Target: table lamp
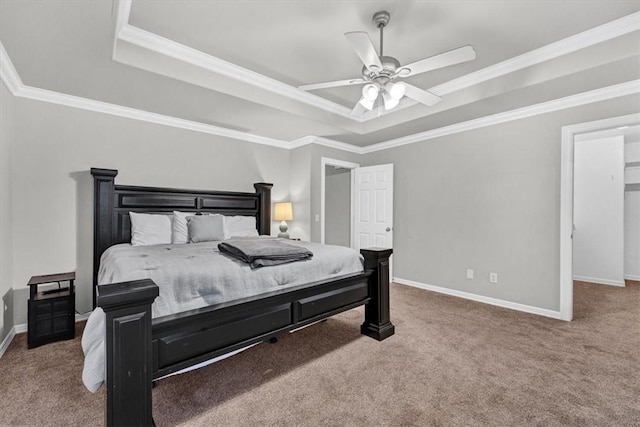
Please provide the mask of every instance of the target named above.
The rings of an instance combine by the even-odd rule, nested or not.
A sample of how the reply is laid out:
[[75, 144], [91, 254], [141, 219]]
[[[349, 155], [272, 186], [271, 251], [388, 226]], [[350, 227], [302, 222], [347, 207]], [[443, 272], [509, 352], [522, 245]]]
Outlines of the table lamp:
[[290, 237], [287, 232], [288, 228], [286, 221], [289, 221], [293, 219], [292, 210], [292, 204], [289, 202], [283, 202], [279, 203], [275, 203], [275, 214], [274, 216], [276, 221], [281, 221], [279, 226], [280, 232], [277, 237], [289, 239]]

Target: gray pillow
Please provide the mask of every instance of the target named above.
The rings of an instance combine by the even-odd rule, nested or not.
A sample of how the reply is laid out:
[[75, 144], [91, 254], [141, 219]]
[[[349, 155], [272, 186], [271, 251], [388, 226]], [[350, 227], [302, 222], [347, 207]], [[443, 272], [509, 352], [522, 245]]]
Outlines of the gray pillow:
[[220, 241], [224, 240], [224, 227], [223, 216], [218, 214], [210, 215], [191, 216], [187, 217], [187, 224], [189, 236], [189, 241], [193, 243], [209, 241]]

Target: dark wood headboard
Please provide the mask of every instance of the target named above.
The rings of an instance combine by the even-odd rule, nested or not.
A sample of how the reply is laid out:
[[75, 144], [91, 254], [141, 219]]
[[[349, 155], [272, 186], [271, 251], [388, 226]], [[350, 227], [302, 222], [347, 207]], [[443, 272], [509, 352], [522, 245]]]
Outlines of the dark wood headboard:
[[131, 239], [129, 211], [145, 213], [170, 213], [174, 211], [201, 213], [218, 213], [226, 215], [235, 215], [256, 216], [257, 231], [262, 235], [269, 235], [271, 223], [271, 183], [254, 183], [255, 193], [192, 190], [121, 185], [115, 185], [115, 178], [118, 174], [118, 170], [92, 168], [91, 173], [94, 178], [94, 215], [93, 300], [95, 309], [97, 278], [101, 255], [110, 246], [121, 243], [128, 243]]

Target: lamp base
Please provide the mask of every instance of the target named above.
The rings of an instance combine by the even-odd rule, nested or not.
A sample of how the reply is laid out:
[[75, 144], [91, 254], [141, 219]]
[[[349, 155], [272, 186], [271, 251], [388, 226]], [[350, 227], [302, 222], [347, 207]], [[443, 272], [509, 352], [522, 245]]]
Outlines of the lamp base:
[[279, 226], [280, 232], [278, 235], [279, 238], [282, 238], [289, 239], [290, 237], [289, 233], [287, 232], [288, 230], [288, 226], [286, 222], [287, 221], [282, 220]]

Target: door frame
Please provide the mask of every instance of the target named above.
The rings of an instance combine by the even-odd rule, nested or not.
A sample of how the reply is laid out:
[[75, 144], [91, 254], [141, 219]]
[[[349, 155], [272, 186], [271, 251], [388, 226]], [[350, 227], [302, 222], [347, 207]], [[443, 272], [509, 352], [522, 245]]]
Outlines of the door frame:
[[326, 192], [326, 166], [335, 166], [351, 170], [350, 177], [351, 184], [350, 187], [350, 210], [349, 214], [350, 220], [350, 247], [353, 247], [354, 241], [354, 220], [353, 216], [354, 206], [354, 175], [353, 170], [361, 166], [357, 163], [349, 162], [325, 157], [321, 157], [321, 166], [320, 183], [321, 187], [320, 226], [320, 243], [325, 244], [325, 232], [326, 226], [325, 222]]
[[640, 114], [631, 114], [623, 116], [571, 125], [562, 127], [561, 151], [560, 226], [560, 319], [567, 321], [572, 320], [573, 316], [573, 214], [574, 168], [574, 152], [575, 136], [580, 134], [608, 130], [630, 126], [640, 125]]

